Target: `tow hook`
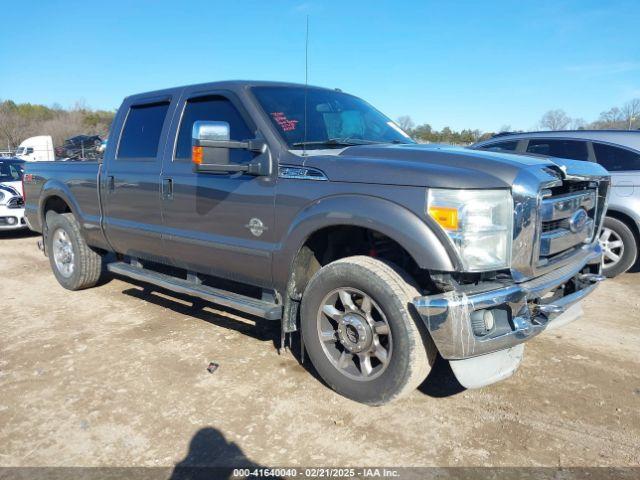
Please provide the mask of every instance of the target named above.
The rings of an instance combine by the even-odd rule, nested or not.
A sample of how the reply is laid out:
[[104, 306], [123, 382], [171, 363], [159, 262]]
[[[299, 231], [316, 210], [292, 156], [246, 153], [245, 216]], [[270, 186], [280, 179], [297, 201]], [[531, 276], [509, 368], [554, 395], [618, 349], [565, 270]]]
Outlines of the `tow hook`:
[[538, 304], [533, 307], [531, 322], [537, 325], [545, 325], [549, 321], [548, 318], [551, 314], [555, 315], [559, 315], [565, 311], [565, 307], [557, 305], [551, 304]]
[[606, 280], [607, 277], [603, 275], [599, 274], [591, 273], [584, 273], [578, 275], [578, 280], [582, 282], [597, 283]]

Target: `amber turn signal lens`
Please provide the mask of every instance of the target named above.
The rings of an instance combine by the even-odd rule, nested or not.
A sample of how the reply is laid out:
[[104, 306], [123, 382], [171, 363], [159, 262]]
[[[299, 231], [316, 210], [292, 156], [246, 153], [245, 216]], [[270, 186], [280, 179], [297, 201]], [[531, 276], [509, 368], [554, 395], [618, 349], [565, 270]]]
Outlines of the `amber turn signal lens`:
[[203, 164], [202, 163], [203, 157], [203, 147], [199, 146], [193, 146], [192, 149], [192, 163], [199, 165]]
[[446, 207], [438, 207], [434, 206], [430, 207], [428, 211], [430, 216], [440, 225], [447, 230], [458, 230], [458, 211], [456, 208]]

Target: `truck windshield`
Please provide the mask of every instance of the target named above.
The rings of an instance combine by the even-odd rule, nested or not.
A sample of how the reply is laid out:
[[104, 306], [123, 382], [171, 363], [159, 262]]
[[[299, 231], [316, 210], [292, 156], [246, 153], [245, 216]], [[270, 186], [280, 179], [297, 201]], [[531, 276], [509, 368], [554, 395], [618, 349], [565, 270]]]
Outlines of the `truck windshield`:
[[[394, 122], [364, 101], [356, 97], [337, 91], [316, 88], [292, 87], [254, 87], [253, 92], [261, 106], [291, 149], [311, 149], [344, 148], [345, 146], [384, 143], [416, 143], [397, 126]], [[305, 95], [306, 97], [306, 117], [307, 123], [305, 136]]]

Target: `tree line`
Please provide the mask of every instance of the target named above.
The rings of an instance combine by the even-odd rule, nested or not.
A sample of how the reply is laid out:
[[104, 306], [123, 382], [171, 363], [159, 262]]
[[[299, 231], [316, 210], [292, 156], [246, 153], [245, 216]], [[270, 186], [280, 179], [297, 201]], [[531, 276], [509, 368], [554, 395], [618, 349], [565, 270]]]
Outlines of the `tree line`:
[[[62, 145], [65, 139], [80, 134], [107, 136], [115, 111], [90, 109], [84, 102], [78, 102], [71, 108], [65, 109], [58, 105], [49, 106], [27, 103], [16, 103], [10, 100], [0, 101], [0, 151], [6, 149], [13, 150], [26, 138], [37, 135], [51, 135], [55, 145]], [[640, 97], [629, 101], [620, 107], [614, 107], [600, 114], [597, 120], [589, 123], [580, 118], [572, 118], [562, 109], [550, 110], [543, 115], [537, 127], [542, 130], [586, 129], [621, 129], [630, 130], [640, 129]], [[492, 137], [496, 132], [484, 132], [478, 129], [465, 129], [457, 131], [445, 126], [442, 130], [436, 130], [428, 123], [416, 125], [409, 115], [405, 115], [396, 119], [400, 127], [418, 141], [425, 143], [442, 143], [458, 145], [467, 145]], [[511, 131], [510, 125], [504, 125], [499, 131]]]
[[[596, 121], [588, 122], [581, 118], [572, 118], [562, 109], [549, 110], [543, 115], [535, 129], [543, 130], [592, 129], [607, 129], [640, 130], [640, 97], [629, 101], [620, 107], [614, 107], [601, 113]], [[467, 145], [490, 138], [497, 133], [512, 131], [509, 125], [502, 126], [498, 132], [483, 132], [477, 129], [465, 129], [458, 131], [453, 130], [449, 127], [445, 127], [441, 130], [436, 130], [429, 124], [416, 125], [409, 115], [398, 117], [397, 122], [401, 128], [419, 142], [426, 143], [442, 143], [458, 145]]]
[[10, 100], [0, 101], [0, 151], [7, 149], [12, 151], [24, 140], [29, 137], [39, 135], [52, 135], [54, 145], [62, 145], [65, 139], [81, 134], [107, 136], [109, 128], [115, 114], [115, 111], [98, 110], [92, 109], [82, 102], [78, 102], [71, 108], [65, 109], [58, 105], [49, 106], [27, 103], [16, 103]]

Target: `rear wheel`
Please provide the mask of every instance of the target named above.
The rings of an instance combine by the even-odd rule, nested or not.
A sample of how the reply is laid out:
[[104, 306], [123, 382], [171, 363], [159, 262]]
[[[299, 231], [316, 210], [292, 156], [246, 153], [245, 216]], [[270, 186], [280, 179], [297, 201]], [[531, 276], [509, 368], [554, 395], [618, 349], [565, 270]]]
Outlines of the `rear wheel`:
[[405, 279], [406, 275], [394, 266], [370, 257], [356, 256], [335, 261], [320, 269], [310, 281], [303, 296], [301, 329], [306, 347], [313, 365], [326, 383], [339, 393], [356, 401], [374, 405], [381, 405], [411, 392], [425, 379], [436, 356], [436, 349], [410, 302], [420, 293]]
[[71, 290], [78, 290], [94, 286], [100, 278], [102, 263], [102, 257], [88, 246], [82, 236], [78, 222], [71, 213], [59, 214], [51, 211], [46, 214], [46, 225], [47, 229], [46, 246], [52, 270], [59, 283], [65, 288]]
[[603, 250], [603, 254], [602, 273], [608, 277], [614, 277], [628, 270], [636, 261], [638, 248], [634, 234], [626, 224], [616, 218], [606, 217], [605, 218], [599, 240]]

